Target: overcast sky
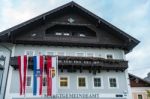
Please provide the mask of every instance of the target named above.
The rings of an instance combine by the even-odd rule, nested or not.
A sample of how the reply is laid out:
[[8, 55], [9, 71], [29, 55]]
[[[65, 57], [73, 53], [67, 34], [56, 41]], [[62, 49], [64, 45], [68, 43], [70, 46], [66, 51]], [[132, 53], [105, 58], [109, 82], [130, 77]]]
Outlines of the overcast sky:
[[[96, 14], [102, 18], [116, 26], [129, 34], [134, 37], [141, 41], [139, 45], [131, 52], [127, 55], [127, 60], [129, 60], [129, 72], [143, 78], [143, 77], [147, 76], [147, 73], [150, 72], [150, 21], [150, 0], [99, 0], [73, 0], [77, 3]], [[43, 13], [53, 9], [57, 7], [66, 3], [70, 2], [72, 0], [0, 0], [0, 31], [7, 29], [13, 26], [30, 19]]]

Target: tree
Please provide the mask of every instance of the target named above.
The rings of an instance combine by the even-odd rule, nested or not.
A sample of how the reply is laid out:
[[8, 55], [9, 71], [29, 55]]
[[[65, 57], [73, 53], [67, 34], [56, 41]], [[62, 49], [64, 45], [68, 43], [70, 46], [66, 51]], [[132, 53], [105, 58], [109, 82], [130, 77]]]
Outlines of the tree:
[[150, 99], [150, 90], [147, 90], [147, 95], [148, 99]]

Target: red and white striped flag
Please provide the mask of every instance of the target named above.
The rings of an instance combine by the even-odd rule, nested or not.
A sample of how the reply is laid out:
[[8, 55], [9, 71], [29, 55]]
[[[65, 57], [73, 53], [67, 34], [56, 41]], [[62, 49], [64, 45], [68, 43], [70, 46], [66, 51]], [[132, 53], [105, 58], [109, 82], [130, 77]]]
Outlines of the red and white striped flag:
[[25, 94], [26, 88], [26, 77], [28, 65], [28, 59], [26, 55], [22, 56], [18, 56], [18, 62], [19, 74], [20, 88], [20, 95]]
[[47, 56], [46, 62], [47, 62], [46, 70], [47, 76], [47, 96], [51, 96], [55, 94], [56, 94], [56, 89], [57, 91], [56, 86], [56, 71], [57, 61], [57, 57], [55, 57]]

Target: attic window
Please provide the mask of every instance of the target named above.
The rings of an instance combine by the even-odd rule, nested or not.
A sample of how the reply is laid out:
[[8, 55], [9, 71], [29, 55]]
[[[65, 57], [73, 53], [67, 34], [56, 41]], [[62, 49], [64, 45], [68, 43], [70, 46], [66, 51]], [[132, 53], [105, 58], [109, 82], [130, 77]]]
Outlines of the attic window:
[[81, 33], [81, 34], [78, 35], [81, 37], [86, 37], [86, 35]]
[[30, 36], [35, 37], [37, 35], [34, 33]]
[[55, 35], [59, 36], [63, 34], [61, 32], [57, 32], [56, 31]]
[[64, 36], [69, 36], [71, 34], [67, 33], [63, 33]]

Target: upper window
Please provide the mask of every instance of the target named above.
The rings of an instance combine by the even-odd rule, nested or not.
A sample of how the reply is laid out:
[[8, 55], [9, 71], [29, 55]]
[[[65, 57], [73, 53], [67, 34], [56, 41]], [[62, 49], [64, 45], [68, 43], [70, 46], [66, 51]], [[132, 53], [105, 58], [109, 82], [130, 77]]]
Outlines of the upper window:
[[82, 33], [80, 33], [79, 36], [82, 37], [86, 37], [86, 35]]
[[107, 54], [106, 58], [107, 56], [107, 59], [113, 59], [113, 55], [111, 54]]
[[83, 88], [86, 87], [86, 78], [84, 77], [78, 77], [78, 87], [81, 88], [79, 87]]
[[56, 55], [55, 54], [55, 52], [48, 52], [45, 54], [52, 56]]
[[138, 99], [143, 99], [142, 95], [138, 95]]
[[64, 36], [70, 36], [70, 33], [63, 33]]
[[47, 29], [46, 28], [45, 34], [49, 36], [52, 35], [50, 36], [55, 36], [53, 35], [58, 36], [65, 36], [80, 37], [96, 37], [96, 32], [85, 26], [73, 25], [74, 26], [68, 25], [56, 25], [52, 27], [51, 27]]
[[76, 56], [83, 56], [81, 57], [85, 56], [85, 53], [81, 52], [76, 53]]
[[102, 87], [102, 82], [100, 77], [95, 77], [93, 78], [94, 86], [95, 88], [99, 88]]
[[55, 35], [60, 36], [63, 34], [60, 32], [56, 32]]
[[86, 56], [89, 57], [94, 57], [94, 53], [86, 53]]
[[28, 75], [27, 78], [27, 86], [31, 86], [31, 76]]
[[60, 77], [60, 83], [59, 81], [60, 85], [59, 83], [60, 87], [66, 87], [64, 88], [68, 87], [68, 77]]
[[34, 56], [34, 51], [30, 50], [26, 50], [25, 53], [25, 55], [30, 56]]
[[115, 78], [109, 78], [109, 86], [112, 88], [116, 88], [117, 86], [117, 79]]
[[65, 56], [65, 53], [63, 52], [57, 52], [57, 55], [60, 56]]

